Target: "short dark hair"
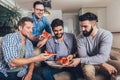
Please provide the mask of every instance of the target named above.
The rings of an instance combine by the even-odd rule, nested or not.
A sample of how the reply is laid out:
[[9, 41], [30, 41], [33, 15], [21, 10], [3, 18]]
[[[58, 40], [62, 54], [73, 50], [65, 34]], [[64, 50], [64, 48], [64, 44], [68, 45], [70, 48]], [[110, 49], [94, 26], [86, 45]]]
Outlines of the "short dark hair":
[[37, 7], [36, 6], [36, 5], [40, 5], [39, 4], [44, 6], [43, 2], [37, 1], [35, 3], [34, 1], [33, 8]]
[[51, 24], [52, 29], [55, 27], [60, 26], [65, 27], [63, 26], [64, 24], [64, 23], [61, 19], [57, 18], [53, 20]]
[[80, 16], [79, 17], [79, 21], [86, 21], [84, 20], [94, 21], [98, 22], [98, 17], [94, 14], [90, 12], [88, 12]]
[[24, 26], [26, 21], [33, 23], [33, 19], [28, 17], [25, 17], [21, 18], [18, 22], [18, 28], [20, 26]]

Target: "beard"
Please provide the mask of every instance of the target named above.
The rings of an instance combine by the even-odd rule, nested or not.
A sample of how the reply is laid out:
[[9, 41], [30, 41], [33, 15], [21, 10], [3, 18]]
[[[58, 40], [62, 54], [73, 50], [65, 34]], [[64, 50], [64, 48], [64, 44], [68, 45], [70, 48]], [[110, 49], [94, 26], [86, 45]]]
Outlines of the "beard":
[[58, 33], [60, 34], [55, 34], [55, 36], [58, 40], [59, 39], [63, 37], [63, 33]]
[[86, 37], [87, 37], [91, 34], [93, 30], [92, 25], [91, 28], [89, 32], [87, 31], [83, 31], [83, 35]]

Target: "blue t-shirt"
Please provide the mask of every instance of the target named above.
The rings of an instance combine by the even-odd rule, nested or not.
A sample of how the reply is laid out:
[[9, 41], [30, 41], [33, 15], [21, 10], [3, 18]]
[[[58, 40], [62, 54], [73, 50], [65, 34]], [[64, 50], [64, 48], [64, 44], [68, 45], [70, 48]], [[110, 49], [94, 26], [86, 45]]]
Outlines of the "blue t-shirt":
[[34, 20], [33, 27], [34, 25], [33, 30], [32, 32], [33, 36], [37, 37], [41, 35], [43, 31], [44, 30], [48, 32], [48, 33], [52, 33], [51, 29], [50, 24], [45, 16], [42, 16], [41, 19], [37, 19], [34, 14], [33, 12], [29, 17], [33, 19]]

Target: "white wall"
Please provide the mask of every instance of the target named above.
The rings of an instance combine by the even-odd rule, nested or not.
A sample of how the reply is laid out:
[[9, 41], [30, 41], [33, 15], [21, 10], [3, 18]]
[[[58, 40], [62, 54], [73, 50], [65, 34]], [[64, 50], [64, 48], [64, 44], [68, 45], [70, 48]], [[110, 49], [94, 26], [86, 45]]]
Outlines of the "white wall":
[[100, 8], [102, 7], [98, 8], [100, 7], [96, 8], [91, 8], [93, 7], [89, 8], [84, 8], [80, 9], [80, 13], [78, 14], [83, 14], [87, 12], [91, 12], [97, 15], [98, 17], [98, 27], [105, 28], [106, 28], [106, 8], [104, 7]]
[[107, 7], [107, 29], [111, 31], [112, 33], [113, 31], [113, 47], [118, 48], [120, 49], [120, 0], [111, 0], [111, 2]]
[[112, 47], [117, 48], [119, 48], [120, 50], [120, 33], [113, 33], [113, 43]]
[[76, 18], [78, 18], [78, 14], [76, 13], [63, 13], [63, 17], [64, 25], [64, 31], [67, 32], [71, 33], [78, 34], [78, 30], [79, 31], [77, 28], [79, 27], [78, 19]]
[[108, 29], [113, 32], [120, 32], [120, 0], [111, 0], [111, 3], [108, 5], [107, 10], [107, 29]]
[[53, 19], [58, 18], [62, 19], [62, 11], [60, 10], [47, 10], [50, 12], [50, 16], [47, 16], [47, 17], [50, 22], [51, 23]]

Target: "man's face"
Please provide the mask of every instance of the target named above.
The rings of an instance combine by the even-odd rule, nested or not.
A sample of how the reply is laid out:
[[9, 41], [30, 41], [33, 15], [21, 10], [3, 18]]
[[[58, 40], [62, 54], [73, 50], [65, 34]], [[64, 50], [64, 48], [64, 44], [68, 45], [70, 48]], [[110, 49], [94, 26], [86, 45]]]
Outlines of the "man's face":
[[39, 4], [34, 7], [36, 8], [33, 8], [33, 11], [36, 17], [39, 19], [43, 16], [44, 12], [44, 6], [41, 4]]
[[29, 37], [32, 33], [33, 23], [32, 23], [28, 21], [26, 21], [24, 26], [20, 26], [19, 29], [19, 30], [24, 37], [28, 37], [29, 39]]
[[86, 37], [90, 36], [90, 35], [92, 32], [93, 31], [92, 22], [91, 22], [87, 20], [83, 21], [82, 22], [81, 20], [80, 25], [82, 29], [83, 35]]
[[63, 31], [63, 27], [61, 26], [56, 26], [58, 27], [54, 27], [53, 30], [54, 34], [57, 39], [59, 39], [63, 37], [63, 33], [64, 33]]

